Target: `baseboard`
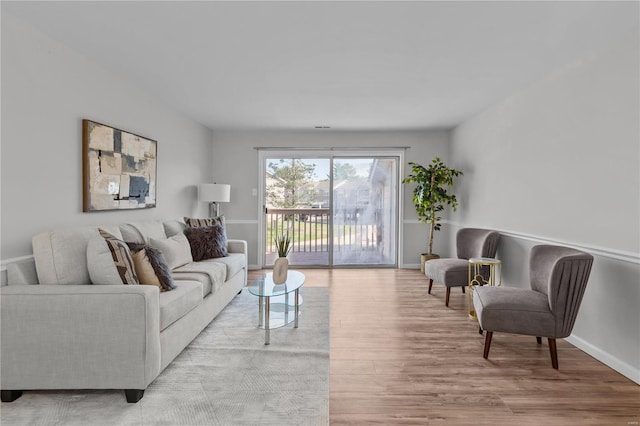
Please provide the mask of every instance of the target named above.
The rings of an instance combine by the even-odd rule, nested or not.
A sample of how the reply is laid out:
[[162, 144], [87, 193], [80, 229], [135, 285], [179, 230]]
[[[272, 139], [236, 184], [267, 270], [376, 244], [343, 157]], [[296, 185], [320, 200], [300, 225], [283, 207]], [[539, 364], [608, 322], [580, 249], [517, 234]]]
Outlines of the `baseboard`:
[[399, 269], [420, 269], [421, 267], [421, 265], [419, 264], [403, 264], [399, 266]]
[[564, 339], [564, 340], [601, 362], [638, 384], [640, 385], [640, 369], [626, 363], [597, 347], [576, 336], [572, 335]]

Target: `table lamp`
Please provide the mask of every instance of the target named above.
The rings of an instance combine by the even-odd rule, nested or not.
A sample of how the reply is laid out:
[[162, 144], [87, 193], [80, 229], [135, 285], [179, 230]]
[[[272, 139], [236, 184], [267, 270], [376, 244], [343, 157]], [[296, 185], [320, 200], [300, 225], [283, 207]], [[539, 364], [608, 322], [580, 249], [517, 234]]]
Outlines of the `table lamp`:
[[200, 184], [198, 188], [198, 199], [202, 202], [209, 202], [209, 213], [210, 217], [218, 217], [220, 214], [220, 209], [219, 202], [230, 202], [230, 185], [213, 183], [214, 184]]

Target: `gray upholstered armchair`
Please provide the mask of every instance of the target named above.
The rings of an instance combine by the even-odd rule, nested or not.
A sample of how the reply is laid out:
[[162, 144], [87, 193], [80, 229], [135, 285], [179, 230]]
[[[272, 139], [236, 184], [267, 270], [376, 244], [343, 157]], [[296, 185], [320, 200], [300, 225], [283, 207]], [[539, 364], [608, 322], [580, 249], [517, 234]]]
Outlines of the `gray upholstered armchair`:
[[484, 351], [484, 359], [488, 358], [493, 332], [501, 332], [522, 334], [536, 336], [540, 345], [542, 337], [547, 337], [553, 368], [558, 369], [556, 338], [564, 338], [571, 334], [591, 270], [593, 257], [587, 253], [564, 247], [545, 245], [533, 246], [530, 257], [530, 289], [484, 286], [474, 289], [473, 302], [481, 329], [486, 331]]
[[449, 307], [450, 291], [451, 287], [457, 286], [462, 287], [463, 294], [465, 289], [468, 284], [468, 259], [475, 257], [487, 257], [491, 258], [495, 257], [500, 234], [496, 231], [484, 229], [468, 228], [463, 228], [458, 231], [456, 235], [456, 240], [457, 258], [446, 258], [429, 260], [425, 264], [425, 274], [429, 279], [428, 293], [431, 294], [433, 280], [446, 286], [445, 306]]

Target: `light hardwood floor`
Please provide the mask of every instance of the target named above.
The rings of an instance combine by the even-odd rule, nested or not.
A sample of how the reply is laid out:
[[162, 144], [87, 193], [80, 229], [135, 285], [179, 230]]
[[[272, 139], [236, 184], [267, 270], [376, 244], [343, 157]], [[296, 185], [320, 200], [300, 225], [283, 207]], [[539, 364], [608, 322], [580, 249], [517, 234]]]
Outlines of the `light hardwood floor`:
[[[435, 284], [431, 295], [427, 294], [428, 280], [417, 270], [377, 269], [305, 269], [305, 286], [327, 286], [330, 293], [330, 425], [353, 424], [490, 425], [637, 425], [640, 420], [640, 386], [564, 341], [558, 340], [559, 371], [552, 368], [546, 339], [538, 346], [534, 337], [494, 333], [489, 360], [482, 358], [484, 338], [478, 332], [478, 324], [467, 316], [466, 295], [453, 288], [449, 309], [444, 306], [444, 288]], [[250, 271], [250, 278], [259, 276], [265, 271]]]

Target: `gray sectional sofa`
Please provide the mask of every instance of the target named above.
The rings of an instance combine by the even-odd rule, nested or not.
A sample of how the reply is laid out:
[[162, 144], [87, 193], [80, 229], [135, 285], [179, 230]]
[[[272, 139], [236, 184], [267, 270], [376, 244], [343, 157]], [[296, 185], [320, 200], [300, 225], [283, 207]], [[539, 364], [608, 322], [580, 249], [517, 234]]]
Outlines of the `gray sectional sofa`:
[[[161, 292], [156, 285], [91, 285], [86, 254], [88, 242], [98, 234], [97, 226], [46, 232], [33, 237], [34, 259], [7, 265], [8, 285], [0, 288], [1, 319], [0, 360], [0, 383], [3, 401], [14, 401], [25, 390], [64, 389], [123, 389], [128, 402], [138, 402], [147, 387], [180, 352], [187, 346], [247, 284], [247, 246], [244, 240], [228, 240], [229, 257], [192, 262], [171, 271], [177, 287], [173, 291]], [[156, 221], [98, 227], [127, 242], [149, 242], [151, 238], [166, 239], [184, 231], [185, 224], [177, 221], [162, 222]]]

